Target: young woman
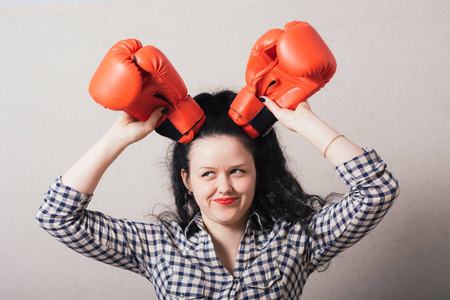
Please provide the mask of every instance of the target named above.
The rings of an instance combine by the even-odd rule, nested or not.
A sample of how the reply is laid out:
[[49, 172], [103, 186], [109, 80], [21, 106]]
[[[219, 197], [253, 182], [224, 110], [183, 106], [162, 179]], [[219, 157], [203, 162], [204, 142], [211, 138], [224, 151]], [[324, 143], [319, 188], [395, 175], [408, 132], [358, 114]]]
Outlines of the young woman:
[[[301, 296], [304, 284], [311, 273], [345, 249], [357, 242], [379, 223], [399, 193], [397, 182], [374, 150], [360, 148], [325, 123], [312, 112], [307, 102], [301, 103], [295, 111], [280, 108], [267, 97], [261, 99], [285, 127], [298, 133], [324, 154], [347, 185], [350, 191], [338, 201], [326, 206], [320, 197], [306, 194], [288, 168], [274, 129], [265, 136], [251, 139], [227, 115], [230, 104], [236, 95], [228, 90], [214, 95], [204, 94], [194, 97], [205, 112], [206, 121], [194, 140], [187, 145], [174, 143], [171, 154], [171, 178], [177, 211], [162, 214], [151, 224], [113, 218], [87, 209], [93, 193], [104, 172], [127, 146], [142, 139], [152, 132], [162, 113], [157, 109], [147, 122], [138, 122], [124, 112], [100, 141], [51, 186], [36, 217], [40, 225], [58, 240], [82, 254], [100, 261], [138, 273], [152, 282], [160, 299], [184, 298], [227, 299], [296, 299]], [[323, 207], [317, 211], [313, 208], [316, 201]]]

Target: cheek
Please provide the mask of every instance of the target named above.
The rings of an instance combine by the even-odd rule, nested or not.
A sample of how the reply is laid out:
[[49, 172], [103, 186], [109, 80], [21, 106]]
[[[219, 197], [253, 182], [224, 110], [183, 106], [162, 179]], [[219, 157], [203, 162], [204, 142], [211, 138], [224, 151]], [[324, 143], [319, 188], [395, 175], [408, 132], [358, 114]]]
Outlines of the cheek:
[[192, 184], [193, 191], [196, 198], [202, 199], [207, 198], [214, 194], [215, 189], [213, 185], [213, 184], [206, 182], [199, 182], [193, 181]]
[[235, 186], [236, 191], [241, 192], [239, 193], [245, 194], [249, 196], [253, 197], [255, 193], [255, 188], [256, 184], [254, 180], [250, 179], [248, 180], [243, 180], [236, 183]]

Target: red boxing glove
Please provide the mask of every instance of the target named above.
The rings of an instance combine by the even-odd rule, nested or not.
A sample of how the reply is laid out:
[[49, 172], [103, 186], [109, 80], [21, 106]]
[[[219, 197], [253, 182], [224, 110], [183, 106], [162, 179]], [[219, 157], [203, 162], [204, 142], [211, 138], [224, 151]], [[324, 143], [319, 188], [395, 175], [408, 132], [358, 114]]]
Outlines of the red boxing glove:
[[331, 51], [314, 28], [306, 22], [293, 21], [285, 25], [284, 31], [280, 29], [273, 29], [268, 31], [257, 41], [252, 50], [246, 69], [246, 85], [238, 94], [230, 106], [229, 115], [235, 123], [243, 127], [248, 136], [252, 138], [267, 134], [277, 120], [273, 115], [258, 98], [264, 95], [274, 100], [280, 108], [294, 109], [302, 102], [306, 100], [326, 84], [332, 77], [336, 70], [336, 61]]
[[204, 113], [193, 98], [188, 95], [186, 87], [182, 79], [165, 55], [155, 47], [149, 46], [142, 47], [141, 43], [135, 39], [127, 39], [117, 43], [109, 50], [92, 77], [89, 87], [89, 93], [95, 101], [103, 106], [112, 110], [123, 110], [140, 121], [146, 121], [155, 109], [163, 106], [167, 108], [166, 112], [156, 125], [156, 132], [179, 142], [187, 144], [191, 141], [206, 119]]

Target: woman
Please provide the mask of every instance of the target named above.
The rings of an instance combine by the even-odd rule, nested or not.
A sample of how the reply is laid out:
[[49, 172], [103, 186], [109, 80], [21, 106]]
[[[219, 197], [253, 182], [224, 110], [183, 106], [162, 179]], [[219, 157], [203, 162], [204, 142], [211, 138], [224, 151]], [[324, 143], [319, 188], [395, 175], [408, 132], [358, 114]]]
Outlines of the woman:
[[348, 186], [350, 191], [337, 202], [315, 211], [313, 205], [315, 201], [324, 202], [319, 197], [306, 194], [288, 169], [274, 130], [264, 137], [249, 139], [238, 125], [227, 116], [229, 106], [236, 94], [226, 91], [214, 95], [202, 94], [194, 98], [205, 112], [207, 122], [189, 145], [174, 143], [171, 160], [171, 177], [177, 212], [161, 214], [156, 222], [149, 224], [116, 219], [86, 209], [94, 191], [104, 172], [127, 146], [144, 138], [151, 132], [162, 113], [158, 109], [147, 122], [138, 122], [124, 113], [100, 141], [51, 186], [36, 217], [40, 225], [59, 240], [76, 251], [100, 261], [138, 273], [152, 282], [160, 299], [180, 298], [235, 299], [296, 299], [300, 297], [306, 280], [311, 273], [342, 251], [357, 242], [378, 224], [399, 193], [398, 184], [374, 150], [362, 149], [331, 128], [312, 112], [307, 102], [301, 103], [295, 111], [280, 108], [267, 97], [260, 98], [285, 127], [298, 133], [325, 155]]

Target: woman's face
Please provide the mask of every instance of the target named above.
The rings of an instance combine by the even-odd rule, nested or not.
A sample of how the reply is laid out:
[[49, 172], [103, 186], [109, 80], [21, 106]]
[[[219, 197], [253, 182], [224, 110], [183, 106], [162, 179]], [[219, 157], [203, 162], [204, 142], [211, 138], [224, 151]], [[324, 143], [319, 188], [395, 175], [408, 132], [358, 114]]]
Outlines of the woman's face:
[[189, 152], [189, 175], [182, 169], [182, 174], [183, 180], [188, 190], [192, 191], [196, 201], [201, 211], [204, 222], [207, 228], [209, 224], [217, 224], [229, 226], [245, 226], [249, 215], [250, 207], [254, 197], [256, 181], [256, 171], [253, 156], [242, 144], [237, 138], [223, 135], [219, 136], [204, 138], [194, 141]]

